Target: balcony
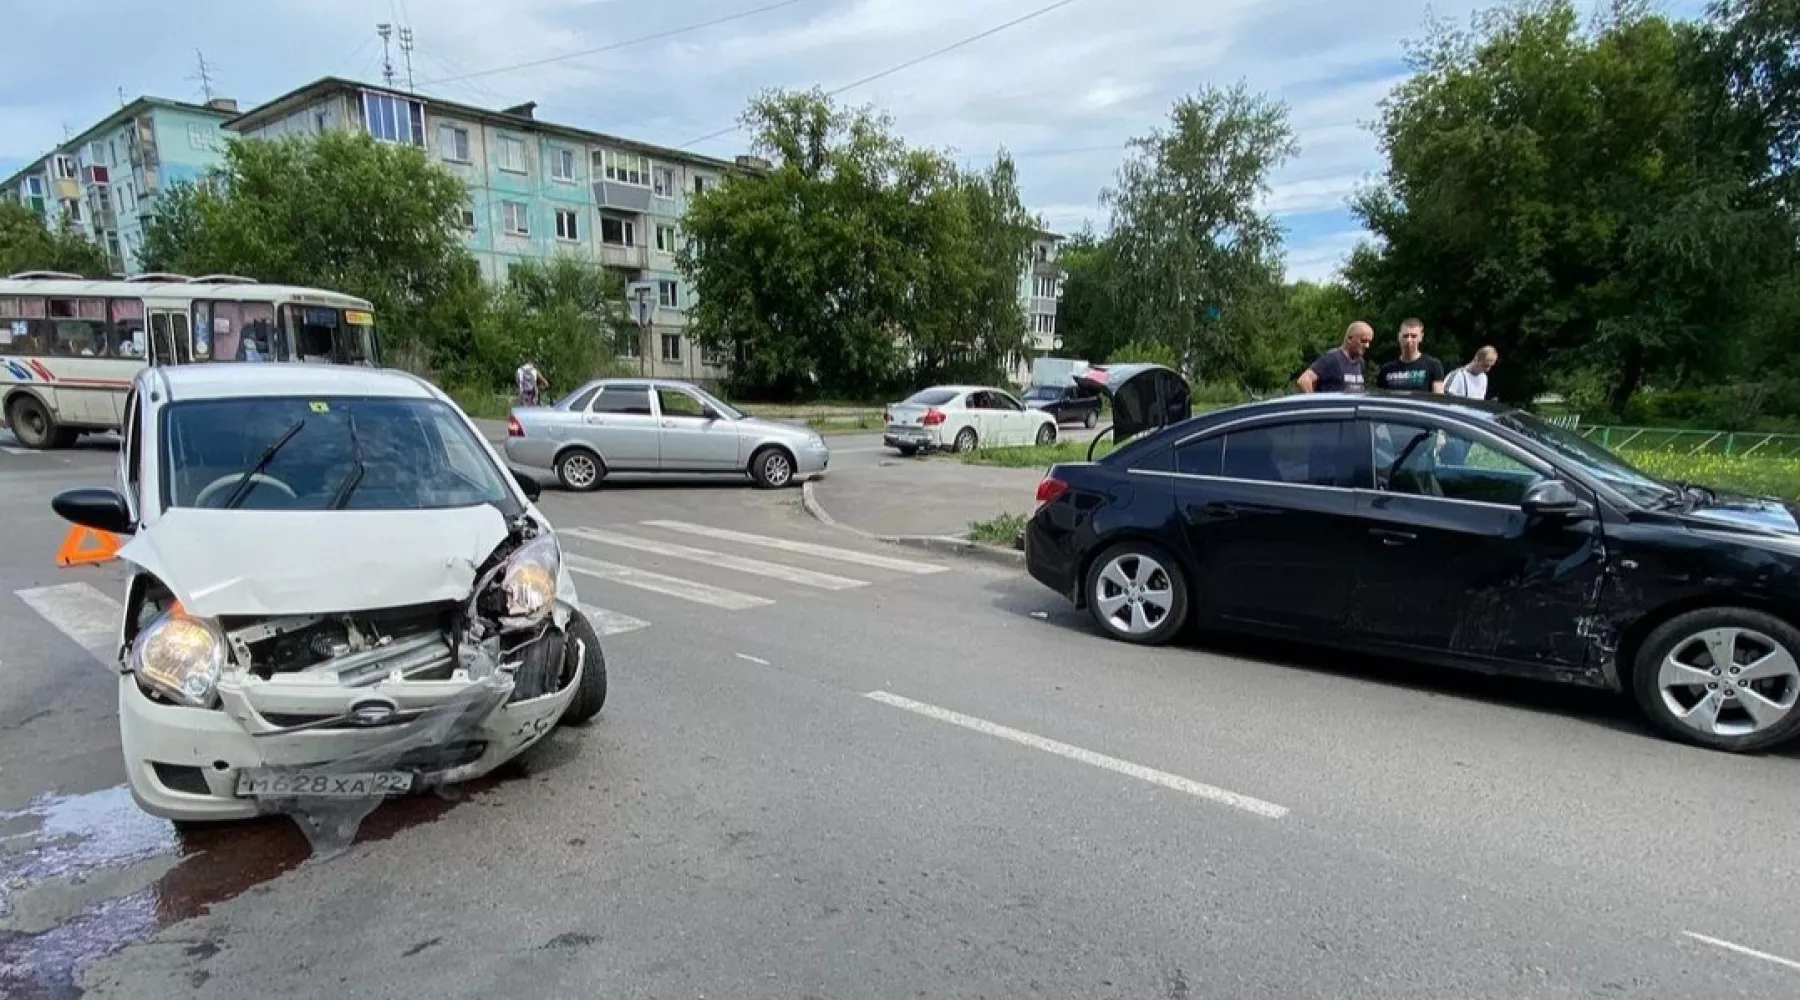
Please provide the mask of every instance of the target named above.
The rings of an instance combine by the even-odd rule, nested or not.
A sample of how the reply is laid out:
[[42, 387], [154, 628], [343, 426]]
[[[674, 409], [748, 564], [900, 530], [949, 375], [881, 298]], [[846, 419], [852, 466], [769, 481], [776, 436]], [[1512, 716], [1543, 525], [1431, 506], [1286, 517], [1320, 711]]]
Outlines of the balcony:
[[1058, 310], [1058, 302], [1057, 298], [1033, 297], [1030, 301], [1030, 313], [1055, 316]]
[[649, 188], [603, 180], [592, 185], [596, 203], [600, 208], [638, 214], [646, 213], [650, 208], [652, 193]]
[[602, 244], [599, 251], [601, 263], [605, 266], [641, 271], [647, 268], [647, 252], [645, 246], [627, 246], [611, 244]]

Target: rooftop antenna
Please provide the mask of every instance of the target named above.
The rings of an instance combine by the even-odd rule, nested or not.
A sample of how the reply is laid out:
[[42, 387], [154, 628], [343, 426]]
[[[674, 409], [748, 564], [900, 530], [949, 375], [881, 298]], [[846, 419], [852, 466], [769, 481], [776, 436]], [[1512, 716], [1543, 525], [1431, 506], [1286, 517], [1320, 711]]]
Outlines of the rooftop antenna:
[[403, 26], [398, 30], [400, 48], [403, 54], [407, 83], [407, 89], [410, 93], [414, 88], [414, 81], [411, 55], [414, 45], [411, 27]]
[[376, 30], [382, 41], [383, 49], [383, 76], [387, 86], [392, 87], [395, 77], [395, 71], [391, 56], [389, 44], [392, 33], [392, 25], [388, 23], [379, 23]]
[[116, 92], [120, 105], [124, 106], [129, 103], [122, 85], [116, 88]]
[[213, 99], [213, 87], [212, 68], [208, 66], [202, 51], [196, 48], [197, 62], [197, 73], [187, 78], [191, 80], [196, 80], [200, 83], [202, 92], [205, 100], [209, 102]]

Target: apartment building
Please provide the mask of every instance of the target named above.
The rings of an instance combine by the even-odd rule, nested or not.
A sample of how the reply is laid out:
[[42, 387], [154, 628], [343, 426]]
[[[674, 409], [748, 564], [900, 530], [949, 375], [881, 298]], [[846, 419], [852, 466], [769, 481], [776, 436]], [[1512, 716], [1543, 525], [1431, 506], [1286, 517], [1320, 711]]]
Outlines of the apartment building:
[[686, 313], [691, 295], [673, 257], [681, 242], [680, 222], [690, 197], [718, 183], [726, 172], [759, 166], [748, 158], [734, 163], [539, 120], [531, 103], [495, 111], [339, 78], [323, 78], [226, 121], [225, 128], [251, 138], [272, 138], [337, 129], [361, 129], [380, 141], [416, 146], [466, 183], [470, 199], [463, 216], [467, 244], [488, 280], [503, 281], [513, 262], [572, 253], [617, 271], [626, 282], [652, 296], [650, 328], [617, 344], [620, 358], [635, 362], [643, 375], [700, 380], [724, 377], [723, 360], [702, 356], [688, 335]]
[[138, 257], [144, 229], [153, 215], [158, 194], [173, 182], [198, 180], [223, 162], [223, 148], [219, 126], [239, 113], [235, 102], [221, 97], [203, 106], [144, 95], [127, 104], [0, 183], [0, 196], [33, 208], [52, 226], [60, 226], [65, 218], [106, 252], [112, 271], [126, 276], [142, 272]]
[[1034, 239], [1020, 277], [1019, 294], [1021, 309], [1025, 316], [1031, 341], [1031, 356], [1019, 359], [1013, 374], [1016, 381], [1023, 382], [1029, 380], [1032, 359], [1051, 355], [1062, 346], [1056, 332], [1057, 315], [1065, 274], [1058, 260], [1061, 235], [1041, 230]]

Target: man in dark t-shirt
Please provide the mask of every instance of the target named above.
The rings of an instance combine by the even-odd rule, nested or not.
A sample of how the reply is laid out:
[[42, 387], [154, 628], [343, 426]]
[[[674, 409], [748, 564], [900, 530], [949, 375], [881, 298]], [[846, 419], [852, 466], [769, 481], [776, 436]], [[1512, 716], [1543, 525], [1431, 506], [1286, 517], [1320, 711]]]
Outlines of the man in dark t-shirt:
[[1398, 336], [1401, 358], [1383, 364], [1378, 371], [1377, 384], [1382, 389], [1400, 391], [1427, 391], [1440, 394], [1444, 393], [1445, 371], [1441, 362], [1434, 357], [1422, 353], [1423, 323], [1417, 318], [1407, 318], [1401, 325]]
[[1359, 393], [1365, 390], [1365, 370], [1364, 355], [1373, 338], [1373, 329], [1365, 322], [1358, 321], [1350, 324], [1340, 345], [1320, 355], [1295, 381], [1301, 392], [1344, 392]]

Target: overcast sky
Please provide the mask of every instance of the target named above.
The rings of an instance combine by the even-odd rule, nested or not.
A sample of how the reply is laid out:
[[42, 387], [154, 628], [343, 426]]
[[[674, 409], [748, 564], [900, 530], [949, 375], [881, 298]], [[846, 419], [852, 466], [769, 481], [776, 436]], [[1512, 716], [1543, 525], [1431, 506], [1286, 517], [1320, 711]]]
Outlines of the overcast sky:
[[[147, 16], [143, 4], [124, 0], [67, 0], [19, 5], [7, 13], [8, 58], [0, 61], [0, 177], [119, 106], [119, 93], [199, 100], [199, 51], [204, 53], [216, 94], [236, 98], [245, 109], [326, 74], [381, 81], [378, 20], [412, 26], [412, 72], [421, 93], [493, 108], [535, 99], [539, 118], [677, 146], [732, 124], [749, 96], [764, 87], [842, 86], [1045, 7], [1052, 0], [800, 0], [727, 23], [605, 52], [488, 74], [483, 71], [563, 56], [768, 6], [780, 0], [339, 0], [171, 0]], [[1097, 194], [1112, 180], [1126, 140], [1162, 123], [1173, 100], [1201, 86], [1241, 81], [1287, 103], [1302, 152], [1274, 177], [1269, 205], [1286, 229], [1290, 277], [1329, 277], [1361, 234], [1344, 200], [1382, 162], [1365, 124], [1403, 72], [1404, 42], [1423, 33], [1430, 13], [1464, 22], [1482, 0], [1075, 0], [1060, 8], [848, 92], [842, 99], [881, 105], [909, 143], [947, 148], [980, 162], [1004, 144], [1018, 159], [1026, 202], [1060, 232], [1107, 225]], [[696, 151], [726, 156], [745, 151], [741, 133], [694, 145]], [[1699, 0], [1663, 0], [1667, 10], [1694, 11]]]

